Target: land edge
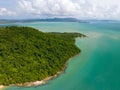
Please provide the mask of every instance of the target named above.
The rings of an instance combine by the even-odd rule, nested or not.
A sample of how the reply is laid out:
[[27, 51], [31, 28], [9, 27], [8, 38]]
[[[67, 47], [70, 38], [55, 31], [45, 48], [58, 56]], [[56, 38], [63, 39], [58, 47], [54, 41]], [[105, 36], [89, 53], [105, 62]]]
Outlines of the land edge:
[[12, 86], [25, 87], [38, 86], [42, 85], [47, 84], [48, 81], [53, 79], [57, 77], [61, 74], [66, 70], [68, 61], [77, 56], [81, 53], [80, 52], [78, 53], [73, 56], [72, 55], [64, 65], [63, 69], [55, 74], [56, 75], [50, 76], [40, 81], [29, 82], [18, 84], [11, 84], [8, 86], [0, 85], [0, 90], [4, 90], [9, 87]]

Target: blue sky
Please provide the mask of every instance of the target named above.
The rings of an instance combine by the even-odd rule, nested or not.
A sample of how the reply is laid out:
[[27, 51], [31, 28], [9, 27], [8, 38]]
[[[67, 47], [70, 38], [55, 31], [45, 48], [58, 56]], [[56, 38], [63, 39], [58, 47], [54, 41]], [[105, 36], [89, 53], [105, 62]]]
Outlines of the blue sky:
[[84, 19], [111, 19], [120, 20], [120, 0], [0, 0], [0, 19], [23, 19], [40, 18], [55, 18], [53, 17], [62, 18], [69, 17], [73, 18]]

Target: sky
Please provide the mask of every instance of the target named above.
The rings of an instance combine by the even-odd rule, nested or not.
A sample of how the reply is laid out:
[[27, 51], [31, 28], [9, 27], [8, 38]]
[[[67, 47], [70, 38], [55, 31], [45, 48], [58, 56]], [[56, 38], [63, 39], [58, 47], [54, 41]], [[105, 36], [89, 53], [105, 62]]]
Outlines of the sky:
[[120, 0], [0, 0], [0, 19], [35, 19], [40, 18], [38, 19], [47, 18], [69, 18], [86, 19], [99, 19], [110, 20], [108, 19], [116, 20], [120, 20]]

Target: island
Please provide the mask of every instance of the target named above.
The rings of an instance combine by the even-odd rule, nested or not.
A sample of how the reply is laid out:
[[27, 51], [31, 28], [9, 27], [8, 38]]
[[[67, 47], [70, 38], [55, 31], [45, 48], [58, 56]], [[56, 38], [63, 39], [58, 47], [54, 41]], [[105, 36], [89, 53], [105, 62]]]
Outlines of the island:
[[85, 37], [85, 35], [78, 33], [70, 33], [46, 32], [42, 32], [36, 29], [31, 27], [15, 26], [7, 26], [3, 27], [0, 27], [0, 86], [3, 87], [3, 86], [16, 85], [20, 86], [27, 85], [35, 85], [40, 83], [42, 84], [46, 82], [41, 82], [42, 80], [46, 81], [56, 76], [62, 72], [64, 70], [66, 63], [69, 59], [70, 58], [76, 55], [81, 51], [75, 44], [75, 38], [78, 37]]

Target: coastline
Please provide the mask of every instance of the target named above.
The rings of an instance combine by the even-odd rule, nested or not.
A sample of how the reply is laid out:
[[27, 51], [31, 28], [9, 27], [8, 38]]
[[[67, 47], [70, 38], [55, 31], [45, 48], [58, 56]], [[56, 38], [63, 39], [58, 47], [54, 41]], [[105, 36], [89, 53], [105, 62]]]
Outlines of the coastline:
[[1, 90], [6, 87], [2, 85], [0, 85], [0, 90]]
[[68, 59], [68, 60], [65, 64], [62, 70], [56, 73], [55, 75], [51, 76], [48, 77], [40, 81], [28, 82], [21, 84], [23, 83], [19, 84], [12, 84], [8, 86], [0, 85], [0, 90], [4, 90], [6, 88], [10, 86], [16, 86], [20, 87], [25, 86], [26, 87], [37, 86], [47, 84], [47, 81], [51, 80], [57, 77], [63, 72], [64, 72], [67, 67], [67, 63], [71, 58], [75, 57], [80, 54], [80, 52], [76, 54]]

